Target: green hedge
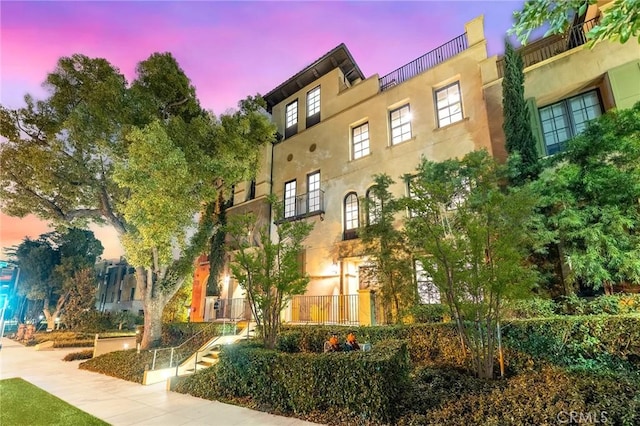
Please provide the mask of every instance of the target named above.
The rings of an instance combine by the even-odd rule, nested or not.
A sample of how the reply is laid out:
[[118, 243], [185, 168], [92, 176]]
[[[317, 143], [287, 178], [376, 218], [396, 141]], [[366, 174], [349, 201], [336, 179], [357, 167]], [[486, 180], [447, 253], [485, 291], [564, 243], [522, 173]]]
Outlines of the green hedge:
[[577, 419], [581, 412], [584, 419], [583, 424], [605, 424], [631, 426], [640, 425], [640, 381], [617, 375], [598, 374], [587, 372], [569, 372], [557, 367], [545, 367], [539, 371], [530, 371], [503, 381], [484, 381], [449, 371], [425, 369], [414, 374], [411, 396], [407, 403], [407, 413], [396, 422], [400, 426], [447, 425], [495, 425], [506, 426], [575, 424], [568, 421], [573, 411]]
[[297, 414], [337, 409], [363, 421], [389, 421], [400, 415], [398, 408], [405, 397], [408, 386], [409, 363], [406, 343], [398, 341], [387, 341], [374, 346], [371, 352], [307, 353], [288, 354], [276, 351], [266, 350], [254, 344], [239, 344], [225, 347], [220, 355], [220, 362], [215, 366], [187, 378], [177, 386], [176, 391], [210, 399], [229, 398], [249, 398], [259, 406], [273, 411]]
[[576, 315], [580, 316], [585, 315], [622, 315], [627, 314], [640, 313], [640, 294], [616, 294], [614, 295], [603, 295], [593, 298], [584, 298], [574, 295], [561, 297], [556, 300], [540, 298], [539, 297], [523, 300], [518, 300], [509, 302], [504, 306], [505, 316], [512, 319], [522, 319], [546, 317], [552, 317], [556, 315], [571, 316]]
[[502, 327], [506, 363], [512, 372], [528, 370], [544, 364], [552, 364], [582, 370], [634, 371], [640, 369], [640, 316], [569, 316], [552, 318], [515, 321]]
[[130, 349], [111, 352], [95, 358], [90, 359], [79, 364], [79, 368], [138, 383], [142, 383], [145, 369], [151, 365], [153, 357], [153, 353], [148, 351], [141, 351], [139, 355], [135, 349]]
[[[558, 316], [551, 318], [524, 320], [515, 320], [503, 324], [502, 331], [505, 358], [509, 373], [514, 374], [549, 364], [588, 370], [634, 371], [640, 368], [640, 316], [635, 315], [617, 316]], [[462, 352], [457, 331], [453, 323], [415, 324], [399, 326], [352, 327], [304, 326], [284, 326], [277, 342], [278, 349], [288, 352], [321, 352], [325, 341], [331, 333], [337, 333], [343, 343], [348, 331], [354, 331], [361, 343], [368, 341], [374, 345], [388, 339], [399, 339], [407, 342], [410, 359], [415, 366], [444, 366], [468, 370], [470, 359], [467, 353]]]
[[461, 351], [459, 343], [460, 341], [454, 323], [435, 323], [433, 324], [421, 324], [382, 326], [347, 327], [325, 326], [284, 326], [277, 340], [277, 349], [287, 352], [322, 352], [324, 343], [332, 333], [337, 333], [341, 343], [344, 343], [347, 334], [351, 331], [355, 333], [359, 343], [369, 342], [375, 345], [390, 339], [403, 340], [407, 342], [410, 359], [412, 363], [420, 365], [430, 365], [435, 363], [455, 367], [466, 367], [468, 360], [467, 354]]

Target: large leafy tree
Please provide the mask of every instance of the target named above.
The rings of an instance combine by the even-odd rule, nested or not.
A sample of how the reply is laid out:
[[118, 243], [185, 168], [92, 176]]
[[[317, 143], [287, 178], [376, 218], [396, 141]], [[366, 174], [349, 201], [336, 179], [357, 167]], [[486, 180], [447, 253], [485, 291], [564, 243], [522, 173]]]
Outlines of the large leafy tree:
[[538, 154], [536, 148], [536, 142], [531, 129], [530, 116], [524, 96], [524, 83], [523, 62], [519, 53], [515, 51], [510, 43], [505, 42], [505, 71], [502, 84], [503, 102], [503, 113], [504, 119], [503, 128], [505, 135], [505, 144], [514, 173], [511, 179], [512, 183], [520, 185], [527, 181], [536, 177], [539, 172]]
[[310, 279], [299, 263], [300, 253], [304, 248], [303, 243], [314, 226], [306, 221], [283, 221], [281, 206], [272, 198], [271, 203], [276, 215], [274, 238], [271, 237], [269, 227], [258, 224], [255, 216], [251, 213], [229, 217], [227, 227], [228, 234], [233, 242], [232, 246], [234, 250], [231, 267], [233, 277], [246, 292], [254, 316], [258, 325], [262, 327], [262, 335], [266, 348], [274, 349], [281, 322], [281, 315], [293, 295], [304, 294]]
[[609, 290], [612, 284], [624, 282], [640, 283], [640, 102], [631, 109], [609, 112], [591, 123], [583, 133], [570, 141], [564, 154], [555, 157], [555, 164], [543, 171], [539, 180], [533, 183], [542, 207], [548, 212], [547, 224], [563, 250], [564, 260], [571, 270], [570, 278], [586, 287]]
[[101, 244], [90, 231], [72, 228], [63, 232], [54, 232], [41, 235], [37, 240], [26, 239], [16, 247], [13, 255], [21, 271], [18, 292], [32, 302], [40, 305], [47, 322], [47, 328], [51, 330], [56, 326], [56, 319], [60, 317], [70, 304], [81, 310], [91, 307], [96, 284], [93, 268], [96, 258], [102, 254], [103, 248]]
[[415, 304], [417, 300], [417, 288], [413, 279], [413, 271], [411, 254], [406, 241], [406, 236], [398, 226], [395, 215], [402, 207], [389, 190], [389, 186], [395, 182], [387, 175], [375, 175], [374, 180], [375, 184], [370, 189], [367, 197], [363, 199], [367, 217], [367, 226], [361, 228], [359, 234], [365, 253], [369, 260], [369, 268], [364, 271], [370, 271], [371, 276], [366, 278], [371, 279], [379, 289], [388, 319], [397, 322], [401, 321], [403, 310]]
[[0, 132], [7, 140], [0, 148], [0, 199], [3, 212], [20, 217], [31, 213], [54, 223], [85, 224], [89, 221], [107, 223], [119, 233], [129, 261], [136, 269], [138, 293], [142, 295], [145, 315], [142, 347], [148, 347], [160, 341], [162, 310], [190, 273], [194, 259], [203, 249], [214, 228], [212, 217], [216, 209], [217, 194], [238, 181], [249, 179], [255, 172], [260, 145], [271, 141], [275, 132], [274, 127], [262, 111], [260, 98], [249, 98], [241, 102], [237, 112], [216, 117], [201, 108], [192, 85], [170, 53], [155, 53], [137, 66], [135, 80], [129, 85], [120, 71], [104, 59], [75, 55], [60, 59], [56, 68], [46, 79], [45, 86], [49, 92], [47, 99], [36, 101], [30, 96], [25, 97], [25, 107], [14, 110], [0, 108]]
[[479, 377], [492, 378], [496, 345], [496, 330], [502, 314], [502, 305], [507, 299], [526, 296], [535, 284], [535, 272], [526, 266], [525, 261], [530, 240], [534, 201], [524, 188], [506, 190], [500, 186], [505, 176], [504, 171], [484, 150], [467, 154], [462, 160], [449, 160], [439, 163], [423, 160], [410, 182], [412, 195], [405, 200], [412, 214], [406, 221], [406, 234], [415, 256], [440, 292], [442, 300], [450, 309], [460, 334], [463, 347], [471, 352], [474, 369]]
[[57, 302], [60, 291], [60, 284], [54, 274], [55, 268], [60, 262], [60, 254], [53, 246], [50, 240], [42, 236], [35, 240], [26, 237], [16, 248], [13, 253], [16, 263], [20, 268], [21, 275], [17, 290], [19, 295], [25, 298], [31, 306], [37, 304], [38, 308], [28, 310], [32, 312], [41, 312], [44, 306], [44, 312], [47, 316], [48, 328], [53, 329], [55, 325], [54, 321], [56, 317], [51, 314], [56, 312], [56, 308], [50, 309], [51, 304]]
[[[549, 27], [546, 34], [565, 34], [576, 16], [581, 17], [586, 13], [588, 5], [596, 4], [599, 0], [527, 0], [522, 10], [514, 12], [515, 23], [509, 32], [516, 35], [523, 44], [527, 42], [532, 31], [545, 25]], [[630, 38], [638, 37], [640, 42], [640, 0], [614, 0], [600, 21], [586, 34], [591, 44], [604, 40], [618, 41], [625, 44]]]
[[92, 231], [76, 228], [72, 228], [62, 233], [54, 233], [50, 235], [60, 255], [60, 264], [56, 266], [55, 273], [63, 291], [64, 298], [58, 299], [62, 304], [58, 312], [54, 314], [54, 318], [61, 315], [63, 323], [68, 327], [73, 328], [79, 325], [81, 313], [95, 308], [95, 296], [98, 282], [94, 265], [97, 259], [103, 252], [103, 247], [100, 241], [96, 239]]

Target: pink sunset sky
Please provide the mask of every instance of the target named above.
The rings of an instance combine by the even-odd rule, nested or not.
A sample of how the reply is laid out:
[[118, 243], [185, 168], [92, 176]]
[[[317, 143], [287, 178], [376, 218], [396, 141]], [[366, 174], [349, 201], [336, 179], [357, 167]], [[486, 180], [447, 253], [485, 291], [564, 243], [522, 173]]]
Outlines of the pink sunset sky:
[[[171, 51], [194, 84], [202, 105], [218, 114], [235, 107], [241, 98], [258, 93], [265, 94], [340, 43], [345, 43], [365, 76], [386, 74], [464, 32], [464, 24], [483, 14], [489, 55], [502, 53], [506, 31], [512, 25], [512, 12], [522, 7], [524, 1], [470, 1], [354, 2], [332, 1], [297, 2], [141, 1], [88, 1], [80, 2], [44, 1], [3, 1], [0, 5], [0, 104], [13, 109], [23, 105], [23, 97], [27, 92], [40, 99], [46, 95], [41, 85], [60, 57], [80, 53], [93, 57], [103, 57], [116, 66], [131, 80], [137, 63], [155, 52]], [[17, 244], [26, 236], [34, 238], [50, 229], [34, 217], [14, 218], [0, 214], [0, 246], [4, 248]], [[114, 233], [108, 228], [92, 227], [105, 246], [104, 258], [118, 257], [123, 252]]]

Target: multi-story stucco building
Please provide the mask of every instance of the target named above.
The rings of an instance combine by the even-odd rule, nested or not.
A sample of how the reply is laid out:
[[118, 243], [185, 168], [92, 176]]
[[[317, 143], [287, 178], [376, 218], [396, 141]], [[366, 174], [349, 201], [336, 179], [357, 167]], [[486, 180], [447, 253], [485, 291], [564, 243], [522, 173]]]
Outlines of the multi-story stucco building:
[[[397, 181], [390, 191], [399, 196], [407, 194], [406, 184], [400, 177], [414, 170], [422, 156], [434, 161], [464, 156], [467, 152], [482, 149], [503, 160], [506, 156], [502, 126], [502, 57], [488, 57], [481, 16], [465, 25], [465, 33], [385, 76], [364, 76], [345, 45], [339, 45], [264, 96], [282, 139], [265, 150], [262, 166], [255, 181], [237, 186], [229, 215], [253, 210], [266, 225], [273, 220], [265, 197], [273, 192], [282, 203], [286, 220], [310, 220], [315, 223], [300, 264], [311, 278], [306, 295], [293, 300], [285, 319], [296, 322], [369, 322], [372, 317], [369, 284], [363, 271], [368, 265], [359, 245], [358, 230], [368, 222], [361, 204], [362, 197], [368, 197], [375, 173], [386, 173]], [[623, 44], [603, 42], [590, 49], [584, 46], [584, 33], [601, 12], [594, 6], [584, 21], [574, 26], [566, 36], [553, 36], [531, 44], [522, 50], [525, 63], [525, 92], [541, 157], [561, 151], [566, 141], [584, 128], [587, 121], [614, 107], [625, 108], [640, 100], [640, 49], [636, 40]], [[202, 285], [195, 285], [193, 297], [192, 320], [214, 319], [212, 298], [206, 303]], [[221, 300], [243, 299], [243, 292], [226, 271], [223, 275]], [[206, 258], [201, 257], [195, 283], [205, 282], [208, 273]]]
[[111, 312], [115, 313], [124, 311], [133, 313], [135, 315], [142, 315], [143, 311], [143, 305], [142, 300], [136, 291], [136, 278], [134, 268], [127, 264], [123, 258], [119, 260], [105, 260], [97, 263], [98, 277], [99, 286], [96, 295], [96, 309], [102, 312]]

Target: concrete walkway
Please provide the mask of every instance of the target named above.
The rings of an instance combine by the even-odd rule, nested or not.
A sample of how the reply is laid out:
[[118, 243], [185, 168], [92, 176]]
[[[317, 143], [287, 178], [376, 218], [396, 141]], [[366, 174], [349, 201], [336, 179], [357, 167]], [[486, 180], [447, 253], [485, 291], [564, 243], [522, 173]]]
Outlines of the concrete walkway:
[[218, 402], [206, 400], [165, 390], [165, 383], [146, 386], [79, 369], [79, 361], [66, 362], [61, 359], [68, 353], [81, 351], [77, 348], [36, 351], [34, 347], [25, 347], [8, 338], [4, 338], [0, 352], [0, 379], [19, 377], [79, 408], [115, 426], [123, 425], [155, 425], [159, 426], [198, 425], [230, 426], [235, 425], [274, 425], [294, 426], [315, 424], [293, 418], [278, 416]]

